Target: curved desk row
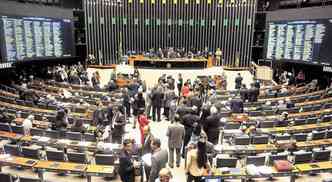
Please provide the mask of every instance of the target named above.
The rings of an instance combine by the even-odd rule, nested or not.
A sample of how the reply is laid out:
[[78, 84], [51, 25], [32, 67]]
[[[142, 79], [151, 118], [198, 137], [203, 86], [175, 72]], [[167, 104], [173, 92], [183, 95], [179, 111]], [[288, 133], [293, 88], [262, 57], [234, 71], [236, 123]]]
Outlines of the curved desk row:
[[[216, 152], [222, 154], [253, 154], [269, 152], [275, 152], [279, 150], [285, 150], [289, 148], [281, 147], [277, 146], [279, 145], [273, 144], [252, 144], [250, 145], [232, 145], [226, 146], [220, 145], [216, 145], [215, 148]], [[310, 149], [318, 147], [323, 147], [332, 146], [332, 138], [328, 138], [330, 139], [313, 140], [309, 141], [297, 142], [295, 144], [295, 149], [297, 150], [301, 150]]]
[[213, 169], [212, 172], [213, 174], [209, 176], [205, 176], [208, 178], [213, 177], [211, 178], [232, 179], [241, 179], [242, 181], [246, 181], [250, 179], [257, 178], [261, 178], [282, 177], [290, 177], [290, 182], [295, 182], [296, 180], [296, 176], [299, 175], [311, 174], [315, 173], [330, 172], [332, 171], [332, 162], [330, 161], [325, 161], [323, 162], [307, 163], [301, 164], [297, 164], [293, 165], [293, 169], [289, 171], [285, 172], [280, 172], [276, 169], [274, 167], [268, 166], [263, 166], [266, 168], [270, 169], [272, 173], [268, 174], [252, 175], [247, 173], [246, 169], [242, 168], [232, 168], [228, 171], [225, 173], [220, 169]]
[[44, 171], [55, 172], [68, 172], [74, 174], [86, 175], [87, 177], [87, 181], [90, 182], [92, 181], [91, 177], [93, 176], [114, 177], [115, 175], [115, 167], [113, 166], [100, 165], [90, 164], [84, 164], [68, 162], [58, 162], [52, 161], [38, 160], [27, 158], [12, 156], [11, 156], [4, 154], [5, 155], [0, 155], [0, 170], [2, 166], [20, 166], [26, 168], [37, 169], [38, 171], [38, 175], [41, 181], [44, 182], [44, 174], [43, 176]]

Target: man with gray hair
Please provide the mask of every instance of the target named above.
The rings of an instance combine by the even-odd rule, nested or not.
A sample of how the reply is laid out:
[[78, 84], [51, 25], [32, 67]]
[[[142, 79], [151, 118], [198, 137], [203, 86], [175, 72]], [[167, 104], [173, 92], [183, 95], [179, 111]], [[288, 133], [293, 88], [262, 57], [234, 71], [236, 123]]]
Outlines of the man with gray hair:
[[208, 139], [208, 141], [214, 144], [214, 145], [218, 144], [220, 129], [219, 130], [220, 124], [220, 115], [218, 115], [218, 110], [213, 104], [210, 109], [210, 116], [209, 116], [202, 122], [204, 130], [207, 135]]

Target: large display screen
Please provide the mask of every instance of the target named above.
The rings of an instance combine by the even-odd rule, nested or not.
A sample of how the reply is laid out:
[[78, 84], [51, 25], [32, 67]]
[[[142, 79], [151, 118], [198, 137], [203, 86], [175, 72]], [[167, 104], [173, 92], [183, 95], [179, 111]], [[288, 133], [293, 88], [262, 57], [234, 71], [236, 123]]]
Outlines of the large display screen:
[[267, 22], [267, 27], [268, 31], [267, 42], [266, 58], [274, 60], [288, 60], [303, 61], [313, 63], [323, 63], [332, 64], [332, 52], [330, 47], [332, 44], [332, 19], [317, 19], [315, 20], [299, 20], [277, 21], [273, 21]]
[[68, 19], [59, 19], [40, 17], [4, 16], [0, 16], [0, 38], [2, 59], [6, 62], [10, 62], [30, 60], [34, 60], [52, 58], [58, 58], [74, 56], [73, 27], [72, 21]]

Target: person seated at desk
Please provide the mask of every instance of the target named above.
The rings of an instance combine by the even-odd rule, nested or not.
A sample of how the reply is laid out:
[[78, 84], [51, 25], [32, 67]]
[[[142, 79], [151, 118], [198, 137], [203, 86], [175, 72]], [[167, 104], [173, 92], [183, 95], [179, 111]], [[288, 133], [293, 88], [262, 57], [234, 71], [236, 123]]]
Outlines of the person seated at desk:
[[63, 136], [64, 136], [65, 133], [67, 129], [68, 124], [67, 117], [67, 113], [65, 112], [66, 111], [61, 109], [61, 110], [58, 111], [56, 116], [55, 119], [55, 123], [53, 123], [52, 128], [53, 130], [57, 130], [60, 131], [60, 135]]
[[286, 108], [289, 108], [287, 109], [295, 107], [295, 104], [288, 98], [286, 98]]
[[86, 131], [86, 129], [83, 125], [83, 120], [77, 119], [71, 127], [70, 129], [72, 132], [76, 132], [85, 133]]
[[278, 122], [277, 123], [277, 127], [285, 127], [289, 126], [289, 122], [288, 113], [287, 112], [283, 112], [280, 116], [280, 118]]
[[232, 112], [235, 113], [243, 113], [244, 109], [244, 107], [242, 99], [238, 96], [234, 97], [236, 98], [230, 100], [230, 107]]
[[318, 85], [318, 81], [319, 80], [315, 79], [313, 80], [308, 84], [305, 86], [306, 90], [306, 93], [308, 93], [312, 92], [316, 90]]
[[0, 108], [0, 122], [3, 123], [11, 123], [11, 119], [10, 116], [5, 112], [8, 111], [4, 108]]

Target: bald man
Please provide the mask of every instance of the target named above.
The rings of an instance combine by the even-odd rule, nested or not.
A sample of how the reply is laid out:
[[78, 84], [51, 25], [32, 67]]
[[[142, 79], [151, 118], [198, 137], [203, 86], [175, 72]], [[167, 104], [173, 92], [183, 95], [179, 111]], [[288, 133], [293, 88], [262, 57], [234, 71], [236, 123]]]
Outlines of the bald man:
[[148, 125], [144, 127], [143, 130], [143, 134], [144, 138], [142, 146], [142, 155], [149, 154], [147, 153], [152, 153], [151, 144], [152, 138], [153, 140], [153, 135], [151, 134], [150, 127], [149, 125]]

